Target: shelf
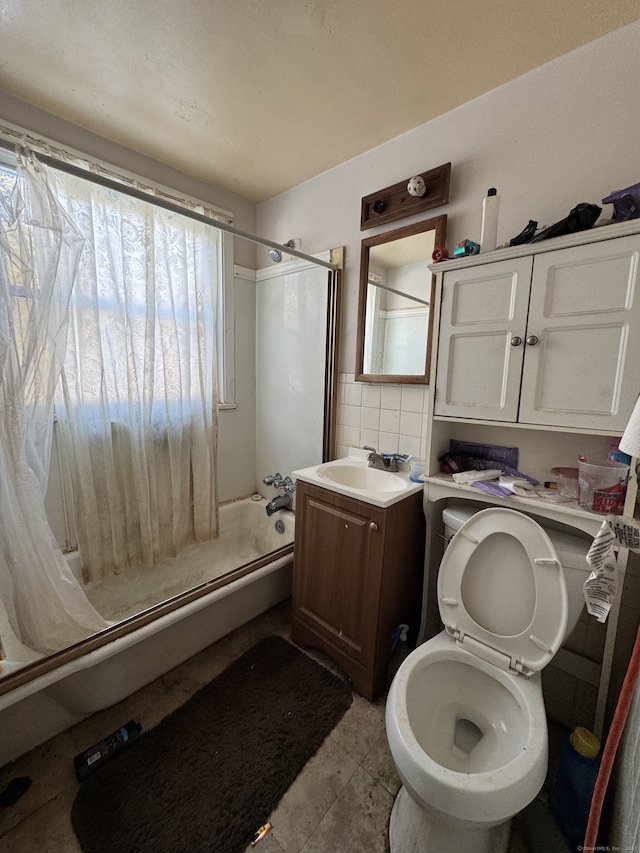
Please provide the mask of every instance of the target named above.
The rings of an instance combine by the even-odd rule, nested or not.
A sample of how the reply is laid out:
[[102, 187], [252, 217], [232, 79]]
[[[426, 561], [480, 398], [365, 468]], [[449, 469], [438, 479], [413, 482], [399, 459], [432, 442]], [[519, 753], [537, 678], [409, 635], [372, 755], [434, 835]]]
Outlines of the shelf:
[[431, 418], [434, 422], [445, 423], [453, 423], [493, 427], [502, 429], [509, 428], [524, 430], [578, 434], [608, 437], [617, 437], [620, 431], [606, 430], [568, 426], [560, 426], [507, 421], [487, 420], [476, 418], [465, 418], [446, 415], [435, 415]]
[[606, 516], [592, 513], [579, 507], [577, 501], [557, 503], [541, 498], [525, 498], [514, 495], [507, 498], [495, 496], [468, 485], [455, 483], [450, 475], [442, 473], [425, 477], [425, 501], [431, 502], [448, 498], [458, 498], [473, 501], [491, 506], [499, 506], [521, 511], [576, 528], [593, 537], [597, 534]]
[[488, 263], [539, 254], [565, 248], [594, 243], [619, 237], [634, 235], [640, 232], [640, 218], [629, 221], [598, 226], [586, 230], [548, 239], [535, 243], [529, 243], [513, 247], [507, 246], [499, 248], [494, 251], [471, 256], [463, 256], [439, 262], [429, 265], [429, 269], [434, 273], [438, 273], [470, 266], [477, 266]]

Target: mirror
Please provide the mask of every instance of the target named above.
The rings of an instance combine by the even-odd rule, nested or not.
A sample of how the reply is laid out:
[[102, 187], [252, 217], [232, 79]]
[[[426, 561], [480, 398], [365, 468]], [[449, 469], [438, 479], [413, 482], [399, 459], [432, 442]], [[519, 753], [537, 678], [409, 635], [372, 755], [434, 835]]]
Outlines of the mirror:
[[428, 384], [429, 378], [432, 320], [430, 308], [435, 280], [427, 267], [432, 261], [432, 252], [436, 246], [444, 246], [447, 216], [443, 215], [374, 236], [362, 239], [356, 363], [356, 381]]

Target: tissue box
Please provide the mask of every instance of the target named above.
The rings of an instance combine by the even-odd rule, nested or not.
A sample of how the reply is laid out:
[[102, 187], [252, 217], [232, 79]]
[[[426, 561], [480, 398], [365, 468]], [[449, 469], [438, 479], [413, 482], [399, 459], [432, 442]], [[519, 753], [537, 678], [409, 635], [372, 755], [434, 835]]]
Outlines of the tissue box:
[[480, 459], [494, 463], [493, 467], [508, 467], [514, 469], [518, 468], [519, 449], [517, 448], [462, 441], [451, 438], [450, 442], [449, 453], [454, 456], [470, 457], [476, 459]]

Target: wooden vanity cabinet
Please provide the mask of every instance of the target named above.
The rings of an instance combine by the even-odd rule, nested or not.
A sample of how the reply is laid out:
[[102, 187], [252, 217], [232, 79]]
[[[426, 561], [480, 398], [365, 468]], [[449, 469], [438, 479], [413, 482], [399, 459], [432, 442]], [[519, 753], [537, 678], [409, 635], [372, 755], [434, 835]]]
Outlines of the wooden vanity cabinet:
[[297, 481], [292, 614], [292, 640], [303, 647], [314, 646], [334, 659], [351, 679], [355, 690], [369, 700], [373, 700], [388, 687], [388, 672], [393, 630], [402, 622], [408, 623], [416, 634], [420, 615], [424, 560], [425, 526], [421, 491], [383, 509], [304, 482]]

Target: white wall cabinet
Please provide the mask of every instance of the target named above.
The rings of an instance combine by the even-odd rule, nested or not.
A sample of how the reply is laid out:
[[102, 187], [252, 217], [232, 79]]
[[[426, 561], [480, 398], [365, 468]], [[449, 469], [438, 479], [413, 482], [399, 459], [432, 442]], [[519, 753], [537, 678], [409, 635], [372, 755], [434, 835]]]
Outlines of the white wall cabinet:
[[623, 432], [640, 390], [640, 334], [633, 333], [633, 327], [640, 328], [640, 234], [470, 266], [443, 273], [434, 415], [618, 432]]
[[[497, 505], [518, 509], [553, 525], [595, 537], [604, 517], [580, 508], [577, 501], [556, 504], [543, 498], [497, 498], [469, 486], [455, 484], [450, 475], [441, 472], [439, 458], [449, 450], [451, 439], [519, 448], [519, 469], [541, 481], [554, 479], [553, 466], [576, 466], [579, 452], [591, 460], [606, 457], [611, 441], [622, 434], [640, 392], [640, 219], [526, 246], [506, 248], [487, 254], [448, 261], [430, 266], [436, 277], [434, 312], [434, 355], [431, 368], [424, 504], [427, 532], [421, 641], [440, 630], [436, 593], [437, 572], [442, 553], [442, 510], [447, 503], [461, 501], [476, 506]], [[585, 679], [597, 693], [592, 724], [601, 733], [607, 713], [610, 680], [621, 596], [617, 597], [609, 615], [601, 660], [586, 660], [565, 650], [556, 657], [564, 671]], [[625, 505], [624, 515], [638, 515], [636, 478], [632, 474]], [[630, 554], [623, 547], [618, 555], [619, 583], [622, 588]]]

